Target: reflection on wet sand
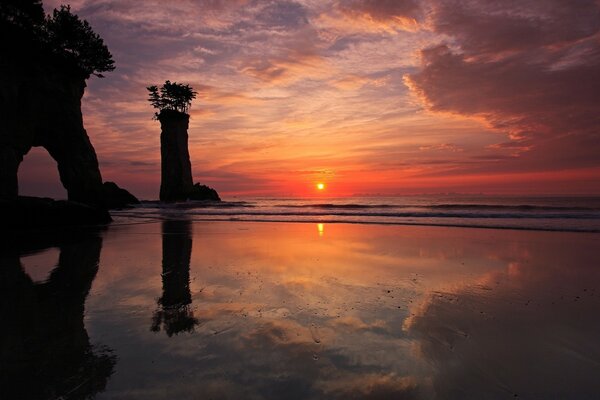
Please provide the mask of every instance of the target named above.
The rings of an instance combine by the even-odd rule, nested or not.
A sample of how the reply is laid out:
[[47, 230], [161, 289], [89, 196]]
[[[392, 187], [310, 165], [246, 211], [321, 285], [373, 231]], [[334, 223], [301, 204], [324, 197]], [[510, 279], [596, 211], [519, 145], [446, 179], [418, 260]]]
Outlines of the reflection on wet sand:
[[[21, 267], [19, 251], [1, 256], [0, 281], [0, 315], [3, 323], [0, 332], [1, 353], [0, 358], [0, 399], [88, 398], [102, 391], [113, 371], [116, 359], [109, 349], [92, 346], [84, 324], [84, 305], [93, 280], [97, 273], [102, 240], [97, 234], [87, 234], [82, 237], [67, 236], [57, 241], [60, 251], [58, 265], [52, 271], [47, 282], [34, 283]], [[56, 240], [48, 238], [48, 242]]]
[[168, 336], [182, 332], [191, 332], [198, 322], [190, 307], [192, 300], [190, 289], [190, 260], [192, 249], [192, 226], [190, 220], [168, 220], [162, 222], [162, 286], [163, 292], [158, 301], [159, 309], [154, 313], [151, 330], [158, 333], [161, 329], [161, 324]]
[[[137, 321], [123, 317], [119, 326], [96, 318], [95, 330], [112, 333], [111, 344], [119, 347], [120, 365], [125, 366], [116, 373], [103, 397], [158, 399], [189, 396], [199, 392], [213, 398], [301, 399], [340, 398], [479, 398], [548, 397], [558, 393], [586, 398], [595, 393], [598, 323], [590, 321], [600, 308], [592, 287], [600, 287], [600, 274], [593, 269], [600, 257], [593, 251], [598, 235], [417, 227], [392, 227], [327, 224], [327, 235], [319, 235], [319, 225], [309, 224], [195, 223], [193, 232], [182, 223], [144, 226], [143, 245], [128, 242], [104, 262], [119, 266], [127, 256], [141, 259], [134, 276], [112, 268], [99, 275], [98, 288], [110, 287], [120, 304], [132, 304], [120, 314], [135, 315], [155, 306], [156, 292], [166, 294], [168, 282], [155, 279], [157, 270], [170, 271], [163, 261], [176, 258], [185, 273], [173, 304], [187, 304], [188, 294], [201, 320], [188, 335], [156, 335], [136, 329]], [[107, 232], [114, 246], [120, 246], [125, 232]], [[112, 300], [100, 291], [98, 301], [105, 305]], [[132, 226], [128, 236], [134, 240], [139, 228]], [[173, 384], [185, 375], [184, 385]], [[136, 395], [130, 395], [130, 387], [137, 387]], [[579, 387], [573, 388], [567, 382], [577, 382]], [[560, 372], [558, 365], [570, 366]]]
[[440, 291], [426, 294], [414, 316], [405, 321], [405, 327], [418, 344], [420, 356], [435, 368], [434, 378], [435, 392], [448, 399], [481, 398], [560, 398], [593, 399], [600, 393], [600, 383], [597, 377], [600, 366], [600, 320], [596, 317], [600, 309], [600, 259], [596, 251], [592, 251], [594, 240], [582, 235], [576, 241], [561, 240], [559, 236], [548, 235], [547, 240], [516, 244], [518, 257], [510, 258], [510, 254], [490, 254], [497, 258], [504, 255], [505, 268], [485, 274], [453, 291]]
[[[301, 399], [416, 399], [593, 398], [600, 391], [596, 378], [600, 360], [600, 324], [596, 317], [600, 308], [600, 254], [596, 250], [598, 234], [532, 232], [399, 226], [395, 227], [327, 224], [327, 235], [320, 235], [320, 225], [308, 224], [165, 221], [161, 224], [115, 226], [105, 233], [101, 265], [86, 305], [86, 325], [91, 337], [101, 338], [120, 358], [115, 372], [97, 398], [142, 399], [193, 398], [199, 394], [206, 398]], [[22, 271], [9, 279], [14, 295], [31, 291], [32, 284], [16, 283], [24, 279]], [[81, 335], [83, 325], [79, 312], [75, 317], [81, 329], [69, 329]], [[152, 329], [148, 329], [148, 316], [154, 312]], [[44, 342], [44, 338], [30, 335], [28, 340]]]

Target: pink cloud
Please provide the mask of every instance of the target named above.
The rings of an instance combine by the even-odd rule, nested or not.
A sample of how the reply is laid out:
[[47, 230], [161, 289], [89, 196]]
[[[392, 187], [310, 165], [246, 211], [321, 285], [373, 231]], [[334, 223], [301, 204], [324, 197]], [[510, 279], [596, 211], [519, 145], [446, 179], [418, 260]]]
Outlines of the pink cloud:
[[418, 1], [414, 0], [342, 0], [338, 2], [337, 7], [344, 12], [350, 15], [370, 18], [376, 21], [388, 22], [401, 19], [418, 19], [421, 15], [421, 7]]
[[511, 148], [519, 153], [527, 151], [515, 165], [521, 168], [572, 168], [599, 165], [600, 134], [600, 4], [592, 1], [581, 1], [576, 7], [569, 2], [555, 1], [544, 3], [531, 1], [507, 4], [489, 1], [435, 2], [431, 16], [431, 23], [434, 30], [449, 37], [448, 42], [421, 50], [422, 64], [420, 71], [405, 76], [407, 83], [431, 111], [451, 113], [483, 120], [490, 126], [509, 135], [510, 142], [497, 144], [496, 148]]

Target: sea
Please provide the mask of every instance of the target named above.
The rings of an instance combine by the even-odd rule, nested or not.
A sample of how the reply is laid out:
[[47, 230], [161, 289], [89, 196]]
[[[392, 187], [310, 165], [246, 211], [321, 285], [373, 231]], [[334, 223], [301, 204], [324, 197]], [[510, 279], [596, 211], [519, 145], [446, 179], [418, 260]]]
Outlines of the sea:
[[422, 196], [321, 198], [303, 199], [299, 198], [273, 197], [234, 198], [219, 202], [193, 201], [177, 203], [161, 203], [157, 201], [146, 201], [132, 208], [112, 212], [116, 222], [127, 223], [181, 218], [196, 221], [243, 221], [266, 222], [331, 223], [409, 225], [446, 226], [507, 229], [589, 232], [600, 232], [600, 197], [542, 197], [439, 195]]

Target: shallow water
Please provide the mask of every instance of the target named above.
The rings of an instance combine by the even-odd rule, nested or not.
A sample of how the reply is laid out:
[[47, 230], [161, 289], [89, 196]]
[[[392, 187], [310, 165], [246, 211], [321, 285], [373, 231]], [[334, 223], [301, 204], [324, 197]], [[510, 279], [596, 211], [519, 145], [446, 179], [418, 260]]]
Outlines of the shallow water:
[[600, 388], [597, 377], [600, 370], [600, 269], [599, 234], [456, 228], [311, 223], [198, 222], [182, 219], [148, 223], [114, 225], [101, 232], [77, 231], [39, 235], [2, 250], [2, 309], [1, 398], [51, 398], [148, 399], [229, 398], [233, 399], [404, 398], [414, 399], [597, 398]]
[[237, 201], [209, 202], [198, 201], [170, 204], [147, 201], [133, 208], [113, 212], [116, 216], [134, 221], [147, 220], [161, 220], [167, 218], [189, 218], [195, 221], [247, 221], [375, 224], [502, 228], [530, 230], [600, 232], [600, 197], [531, 197], [501, 196], [431, 195], [426, 196], [327, 198], [244, 198]]

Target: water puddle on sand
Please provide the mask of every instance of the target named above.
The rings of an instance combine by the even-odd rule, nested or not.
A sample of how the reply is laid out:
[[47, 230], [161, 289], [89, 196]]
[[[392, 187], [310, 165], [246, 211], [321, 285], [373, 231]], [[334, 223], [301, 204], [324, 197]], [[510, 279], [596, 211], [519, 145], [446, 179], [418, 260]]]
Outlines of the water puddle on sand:
[[[55, 235], [32, 256], [19, 258], [18, 253], [2, 254], [4, 343], [10, 344], [2, 355], [1, 397], [13, 398], [76, 397], [95, 396], [100, 399], [160, 399], [205, 397], [273, 399], [366, 398], [548, 398], [559, 392], [568, 398], [590, 398], [600, 390], [596, 377], [600, 362], [600, 320], [600, 255], [596, 250], [600, 234], [399, 226], [225, 222], [171, 221], [115, 226], [102, 231]], [[44, 271], [39, 279], [33, 270]]]

